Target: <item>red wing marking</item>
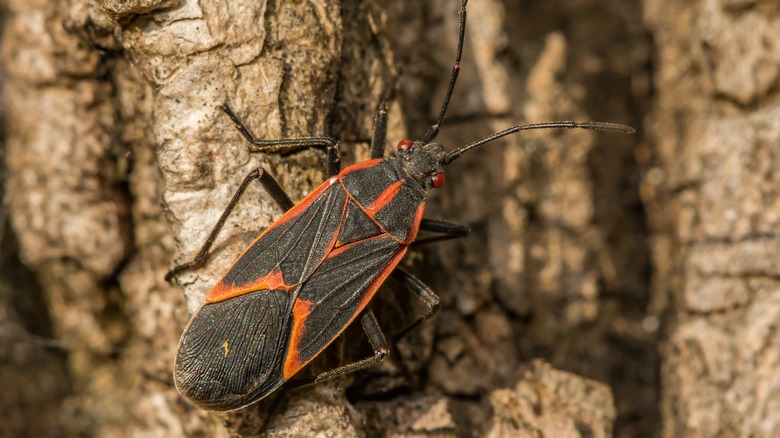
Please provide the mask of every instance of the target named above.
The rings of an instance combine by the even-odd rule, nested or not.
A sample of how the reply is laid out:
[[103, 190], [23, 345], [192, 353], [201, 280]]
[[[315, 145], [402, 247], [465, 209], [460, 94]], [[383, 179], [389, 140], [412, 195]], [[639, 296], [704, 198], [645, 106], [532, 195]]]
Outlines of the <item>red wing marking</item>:
[[345, 169], [339, 174], [339, 178], [348, 174], [355, 171], [367, 168], [374, 166], [383, 161], [383, 157], [374, 159], [355, 164]]
[[[206, 302], [215, 303], [259, 290], [289, 290], [299, 284], [316, 266], [321, 261], [318, 257], [324, 257], [329, 249], [335, 245], [340, 227], [338, 220], [341, 216], [329, 215], [330, 219], [315, 220], [317, 216], [306, 216], [306, 211], [310, 212], [312, 204], [324, 196], [330, 196], [333, 201], [332, 213], [338, 212], [343, 216], [346, 203], [340, 208], [343, 187], [335, 186], [339, 180], [335, 177], [328, 179], [264, 231], [241, 255], [206, 297]], [[295, 233], [286, 233], [292, 226], [297, 230], [308, 233], [307, 237], [318, 250], [317, 258], [309, 259], [296, 271], [290, 251], [299, 247], [310, 252], [311, 247], [306, 247], [307, 240]], [[332, 231], [333, 235], [329, 242], [325, 242]], [[324, 208], [328, 207], [328, 203], [319, 203]], [[308, 223], [314, 223], [317, 228], [309, 227]], [[330, 188], [340, 191], [327, 193]], [[285, 282], [283, 272], [287, 276], [289, 283]], [[301, 219], [296, 223], [290, 224], [296, 219]], [[280, 249], [280, 241], [284, 242]]]
[[263, 279], [261, 285], [263, 289], [278, 290], [282, 290], [289, 291], [292, 287], [285, 284], [282, 271], [277, 269], [273, 271]]
[[387, 234], [383, 234], [374, 236], [358, 241], [352, 242], [348, 244], [340, 246], [336, 245], [333, 250], [330, 251], [326, 258], [327, 259], [338, 257], [338, 256], [354, 247], [356, 245], [362, 244], [368, 241], [372, 240], [376, 240], [384, 238], [388, 236]]
[[[337, 181], [333, 178], [329, 178], [302, 200], [278, 219], [271, 227], [277, 226], [287, 222], [292, 218], [297, 216], [307, 209], [314, 201], [318, 197]], [[260, 239], [263, 235], [261, 234], [256, 241]], [[267, 229], [263, 234], [269, 230]]]
[[299, 215], [309, 207], [318, 197], [335, 183], [334, 178], [329, 178], [292, 208], [285, 213], [270, 226], [259, 235], [249, 246], [239, 258], [240, 258], [253, 246], [271, 230], [287, 222], [291, 219]]
[[[300, 356], [300, 346], [302, 337], [307, 335], [305, 330], [306, 320], [314, 309], [311, 302], [299, 299], [296, 300], [293, 311], [293, 327], [287, 357], [285, 361], [283, 373], [284, 378], [288, 379], [296, 373], [324, 350], [330, 342], [323, 344], [319, 351], [312, 355], [304, 361]], [[332, 335], [331, 341], [341, 334], [347, 326], [351, 324], [355, 319], [363, 310], [392, 271], [397, 265], [406, 253], [407, 247], [402, 247], [396, 255], [388, 262], [386, 266], [365, 290], [357, 308], [354, 313], [338, 332]]]
[[280, 290], [289, 291], [298, 285], [287, 285], [284, 280], [282, 271], [277, 268], [266, 276], [250, 283], [242, 285], [239, 287], [227, 285], [221, 282], [215, 286], [206, 298], [206, 303], [215, 303], [248, 293], [260, 290]]
[[423, 217], [425, 206], [424, 202], [419, 205], [416, 213], [412, 228], [409, 232], [405, 240], [399, 243], [406, 245], [410, 245], [414, 240], [419, 231], [419, 227]]
[[403, 247], [394, 258], [390, 260], [386, 267], [374, 280], [367, 289], [359, 306], [359, 310], [353, 317], [347, 325], [351, 324], [355, 317], [365, 308], [376, 292], [393, 270], [398, 264], [406, 253], [407, 247]]
[[366, 211], [372, 219], [375, 213], [379, 211], [389, 204], [392, 200], [398, 193], [403, 185], [405, 181], [401, 180], [391, 185], [386, 189], [373, 201], [371, 205], [366, 207]]
[[305, 364], [301, 361], [298, 348], [301, 339], [304, 334], [302, 327], [311, 310], [312, 302], [296, 299], [293, 310], [293, 325], [287, 357], [284, 364], [283, 375], [285, 379], [289, 379], [293, 375], [299, 371]]
[[[392, 185], [379, 195], [375, 201], [368, 207], [364, 207], [358, 202], [347, 192], [347, 196], [354, 201], [358, 208], [363, 211], [366, 215], [370, 217], [383, 233], [388, 233], [383, 225], [375, 219], [375, 213], [392, 200], [400, 190], [403, 185], [403, 180]], [[423, 217], [425, 206], [425, 201], [419, 204], [415, 215], [414, 222], [410, 231], [404, 240], [399, 240], [392, 236], [397, 242], [403, 245], [408, 245], [412, 243], [418, 233], [420, 223]], [[338, 248], [344, 245], [337, 241], [334, 248]]]

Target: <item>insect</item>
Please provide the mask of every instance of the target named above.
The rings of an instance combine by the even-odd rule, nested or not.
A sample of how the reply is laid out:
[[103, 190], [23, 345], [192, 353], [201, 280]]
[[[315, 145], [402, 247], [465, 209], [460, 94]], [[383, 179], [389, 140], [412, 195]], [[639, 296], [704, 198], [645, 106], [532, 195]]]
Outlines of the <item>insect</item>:
[[226, 104], [222, 108], [250, 144], [250, 152], [261, 152], [281, 146], [325, 148], [328, 152], [329, 178], [298, 204], [294, 204], [271, 175], [259, 168], [245, 177], [195, 259], [174, 268], [165, 277], [169, 281], [180, 272], [202, 266], [218, 233], [248, 186], [256, 179], [285, 213], [248, 247], [206, 297], [206, 303], [195, 313], [182, 335], [175, 363], [174, 378], [178, 391], [197, 406], [210, 410], [232, 410], [257, 402], [277, 389], [320, 353], [354, 320], [359, 319], [372, 347], [374, 355], [320, 374], [314, 381], [322, 381], [377, 364], [389, 353], [388, 344], [368, 304], [388, 276], [420, 298], [429, 308], [407, 331], [437, 313], [440, 298], [427, 286], [407, 271], [397, 267], [420, 230], [437, 233], [433, 240], [466, 236], [468, 228], [454, 223], [423, 218], [427, 191], [444, 185], [444, 169], [463, 154], [505, 136], [525, 130], [557, 128], [578, 128], [633, 133], [632, 127], [610, 123], [565, 121], [519, 125], [496, 133], [450, 152], [434, 141], [443, 122], [458, 75], [464, 39], [467, 0], [462, 0], [459, 12], [460, 22], [455, 61], [438, 118], [420, 141], [401, 140], [394, 156], [384, 157], [388, 117], [385, 105], [381, 105], [376, 115], [371, 146], [371, 159], [340, 170], [336, 140], [325, 137], [272, 140], [256, 140]]

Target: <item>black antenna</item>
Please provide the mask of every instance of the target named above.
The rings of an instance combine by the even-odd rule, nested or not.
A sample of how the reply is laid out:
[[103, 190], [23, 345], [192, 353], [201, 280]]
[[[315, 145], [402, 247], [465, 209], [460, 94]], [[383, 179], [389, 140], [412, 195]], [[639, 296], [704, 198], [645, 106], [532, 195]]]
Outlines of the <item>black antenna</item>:
[[442, 166], [446, 166], [457, 159], [466, 152], [505, 136], [526, 130], [543, 129], [585, 129], [616, 132], [628, 134], [632, 134], [636, 132], [635, 128], [620, 124], [604, 122], [584, 122], [562, 121], [547, 122], [518, 125], [496, 133], [484, 138], [471, 143], [447, 154], [441, 161]]
[[458, 76], [459, 72], [465, 33], [466, 21], [467, 17], [466, 6], [469, 0], [462, 0], [462, 4], [459, 13], [460, 18], [459, 33], [455, 61], [453, 66], [447, 91], [436, 123], [429, 128], [422, 141], [425, 144], [429, 143], [435, 139], [443, 122]]

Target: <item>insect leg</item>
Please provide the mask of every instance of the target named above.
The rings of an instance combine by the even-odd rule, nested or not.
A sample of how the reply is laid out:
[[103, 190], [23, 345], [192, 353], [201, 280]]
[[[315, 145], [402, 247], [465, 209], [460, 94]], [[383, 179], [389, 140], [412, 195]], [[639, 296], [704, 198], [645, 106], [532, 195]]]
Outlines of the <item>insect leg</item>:
[[328, 156], [328, 176], [334, 176], [340, 172], [340, 161], [339, 144], [337, 140], [329, 137], [308, 137], [289, 139], [278, 139], [266, 140], [256, 139], [233, 111], [224, 103], [221, 108], [231, 120], [238, 130], [251, 145], [249, 149], [252, 152], [279, 152], [285, 149], [294, 148], [324, 148]]
[[390, 275], [402, 287], [412, 292], [429, 307], [429, 311], [416, 320], [393, 337], [394, 340], [400, 339], [412, 330], [416, 328], [425, 321], [429, 319], [437, 313], [439, 309], [440, 298], [424, 283], [407, 271], [397, 267]]
[[389, 351], [386, 339], [373, 313], [370, 309], [366, 308], [362, 313], [360, 318], [363, 328], [374, 351], [374, 355], [370, 357], [345, 365], [341, 366], [329, 371], [322, 373], [315, 378], [315, 382], [319, 382], [325, 380], [334, 378], [372, 366], [382, 361]]
[[413, 242], [412, 246], [418, 246], [424, 244], [446, 240], [464, 237], [470, 233], [470, 229], [468, 227], [458, 224], [445, 221], [423, 218], [420, 224], [420, 230], [443, 234], [439, 236], [428, 237], [419, 239]]
[[247, 175], [233, 196], [198, 253], [192, 261], [177, 266], [172, 269], [166, 274], [165, 279], [168, 283], [172, 280], [174, 276], [183, 271], [196, 268], [201, 266], [206, 262], [209, 251], [230, 214], [252, 181], [258, 180], [274, 201], [282, 210], [286, 211], [292, 208], [294, 204], [275, 179], [262, 168], [258, 168]]
[[388, 117], [386, 104], [383, 102], [380, 106], [375, 117], [373, 134], [370, 151], [371, 152], [370, 159], [382, 158], [384, 157], [387, 132]]

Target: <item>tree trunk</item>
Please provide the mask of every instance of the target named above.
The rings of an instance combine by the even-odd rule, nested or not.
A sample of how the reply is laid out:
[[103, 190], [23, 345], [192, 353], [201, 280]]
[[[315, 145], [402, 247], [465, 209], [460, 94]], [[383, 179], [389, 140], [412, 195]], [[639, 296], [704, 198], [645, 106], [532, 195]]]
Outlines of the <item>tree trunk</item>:
[[662, 410], [664, 436], [776, 436], [779, 430], [780, 377], [777, 322], [780, 317], [780, 252], [776, 232], [780, 211], [778, 153], [780, 142], [780, 106], [776, 97], [780, 80], [780, 8], [776, 2], [694, 2], [646, 1], [645, 13], [658, 45], [657, 100], [647, 126], [653, 137], [647, 152], [650, 164], [641, 187], [651, 226], [654, 270], [653, 307], [664, 313]]
[[[0, 436], [38, 435], [275, 436], [480, 435], [501, 436], [540, 433], [550, 436], [731, 435], [771, 436], [778, 429], [774, 414], [777, 352], [772, 293], [777, 275], [773, 157], [780, 134], [776, 102], [778, 68], [778, 9], [772, 2], [572, 1], [471, 0], [461, 74], [438, 142], [450, 150], [517, 123], [572, 119], [621, 122], [641, 128], [635, 137], [578, 130], [522, 133], [473, 151], [448, 168], [445, 188], [430, 192], [425, 216], [466, 224], [473, 230], [467, 238], [414, 248], [402, 263], [441, 295], [441, 315], [392, 346], [393, 353], [380, 365], [344, 379], [281, 392], [240, 411], [216, 414], [193, 408], [174, 390], [171, 373], [177, 341], [191, 313], [242, 250], [281, 213], [259, 186], [252, 185], [222, 230], [204, 267], [178, 275], [173, 287], [162, 279], [170, 266], [193, 259], [244, 176], [259, 166], [272, 173], [296, 202], [325, 179], [325, 153], [316, 149], [252, 155], [245, 140], [218, 107], [226, 102], [260, 140], [325, 135], [340, 139], [344, 165], [365, 160], [376, 107], [385, 100], [389, 108], [388, 153], [401, 138], [421, 138], [438, 114], [455, 56], [458, 0], [418, 2], [329, 1], [134, 1], [60, 2], [1, 0], [2, 25], [4, 193], [0, 284], [2, 377]], [[396, 333], [425, 308], [390, 282], [371, 304], [388, 336]], [[353, 327], [303, 373], [313, 373], [371, 352], [359, 327]]]

